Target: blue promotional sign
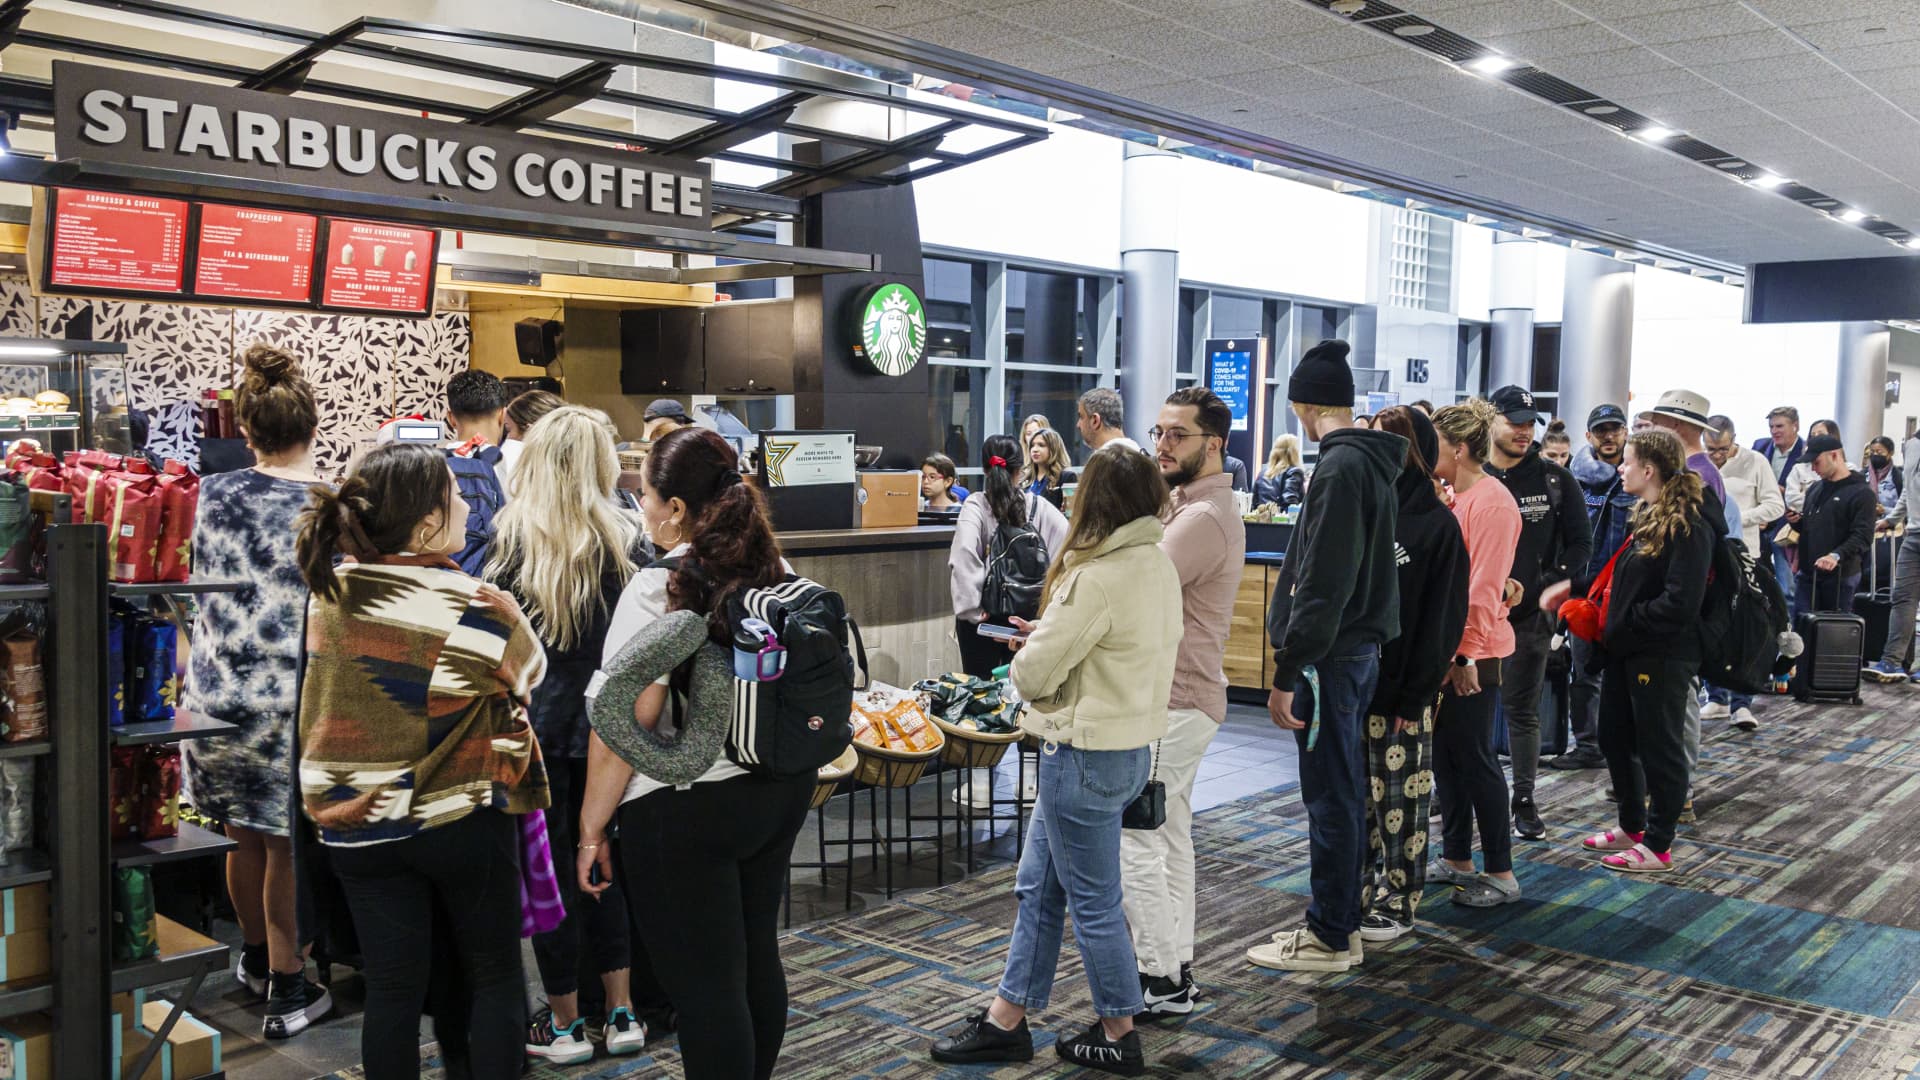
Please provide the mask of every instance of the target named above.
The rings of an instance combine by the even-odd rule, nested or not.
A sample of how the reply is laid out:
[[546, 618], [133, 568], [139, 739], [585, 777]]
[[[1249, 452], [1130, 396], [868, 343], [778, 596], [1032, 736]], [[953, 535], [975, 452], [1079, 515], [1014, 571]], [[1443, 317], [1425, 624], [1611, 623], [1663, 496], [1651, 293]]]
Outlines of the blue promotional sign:
[[1206, 343], [1209, 386], [1231, 409], [1233, 431], [1248, 431], [1250, 424], [1250, 397], [1255, 355], [1259, 350], [1259, 338], [1245, 339], [1209, 339]]

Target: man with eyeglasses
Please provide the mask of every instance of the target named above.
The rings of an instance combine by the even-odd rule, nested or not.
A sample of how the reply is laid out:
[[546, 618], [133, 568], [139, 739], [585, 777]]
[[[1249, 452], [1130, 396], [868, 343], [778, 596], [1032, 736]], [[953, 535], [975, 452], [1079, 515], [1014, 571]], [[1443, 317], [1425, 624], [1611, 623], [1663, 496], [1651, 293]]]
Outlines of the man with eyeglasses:
[[1145, 1012], [1136, 1019], [1146, 1021], [1191, 1013], [1196, 992], [1190, 969], [1194, 954], [1195, 882], [1191, 796], [1200, 763], [1227, 714], [1227, 681], [1223, 668], [1226, 638], [1245, 561], [1245, 530], [1233, 498], [1230, 475], [1222, 469], [1222, 451], [1232, 424], [1231, 409], [1210, 388], [1188, 387], [1169, 395], [1150, 434], [1160, 472], [1172, 490], [1171, 511], [1160, 546], [1177, 570], [1181, 585], [1183, 634], [1179, 646], [1169, 704], [1169, 729], [1154, 749], [1154, 775], [1165, 787], [1165, 820], [1158, 829], [1124, 831], [1121, 850], [1124, 904], [1139, 965]]
[[[1730, 505], [1740, 514], [1742, 541], [1756, 561], [1761, 560], [1761, 530], [1784, 514], [1785, 498], [1766, 457], [1737, 443], [1734, 421], [1726, 415], [1709, 416], [1709, 427], [1702, 436], [1707, 456], [1720, 472]], [[1708, 684], [1709, 703], [1702, 711], [1703, 720], [1728, 718], [1732, 728], [1752, 732], [1760, 725], [1751, 709], [1752, 695], [1740, 694]]]

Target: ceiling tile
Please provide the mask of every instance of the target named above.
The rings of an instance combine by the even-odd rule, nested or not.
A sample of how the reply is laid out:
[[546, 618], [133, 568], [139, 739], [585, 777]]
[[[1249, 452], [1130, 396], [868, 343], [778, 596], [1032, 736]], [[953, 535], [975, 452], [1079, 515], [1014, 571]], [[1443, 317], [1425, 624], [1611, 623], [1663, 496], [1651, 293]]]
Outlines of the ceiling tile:
[[1661, 44], [1651, 47], [1652, 51], [1684, 67], [1765, 60], [1776, 57], [1808, 53], [1807, 47], [1785, 32], [1776, 28], [1745, 33]]
[[1507, 55], [1521, 59], [1551, 71], [1553, 59], [1560, 57], [1613, 51], [1627, 43], [1611, 30], [1599, 24], [1588, 23], [1580, 25], [1479, 39], [1482, 43]]
[[1606, 20], [1606, 24], [1636, 45], [1653, 45], [1726, 36], [1730, 34], [1769, 29], [1771, 24], [1739, 3], [1705, 3], [1688, 5], [1681, 9], [1654, 15]]
[[[1432, 12], [1430, 16], [1435, 24], [1453, 32], [1477, 40], [1493, 37], [1578, 25], [1592, 21], [1585, 16], [1558, 3], [1517, 3], [1476, 0], [1470, 4], [1448, 5], [1448, 10]], [[1421, 14], [1429, 14], [1416, 5], [1402, 4], [1405, 9]]]
[[1911, 67], [1916, 63], [1915, 49], [1908, 43], [1892, 43], [1865, 45], [1860, 47], [1828, 50], [1821, 54], [1843, 70], [1855, 73], [1892, 68]]
[[[1817, 48], [1825, 50], [1894, 43], [1920, 41], [1920, 21], [1910, 0], [1900, 0], [1901, 15], [1858, 16], [1827, 22], [1783, 22]], [[1855, 11], [1858, 5], [1850, 4], [1844, 9], [1850, 13]], [[1830, 5], [1823, 5], [1831, 12], [1835, 9]]]
[[1018, 6], [1004, 8], [994, 13], [996, 17], [1019, 25], [1050, 32], [1074, 34], [1096, 29], [1113, 29], [1122, 28], [1143, 21], [1143, 16], [1137, 10], [1109, 0], [1036, 0]]
[[883, 4], [872, 0], [822, 0], [814, 9], [830, 17], [877, 29], [897, 29], [939, 19], [966, 14], [964, 5], [938, 0], [887, 0]]

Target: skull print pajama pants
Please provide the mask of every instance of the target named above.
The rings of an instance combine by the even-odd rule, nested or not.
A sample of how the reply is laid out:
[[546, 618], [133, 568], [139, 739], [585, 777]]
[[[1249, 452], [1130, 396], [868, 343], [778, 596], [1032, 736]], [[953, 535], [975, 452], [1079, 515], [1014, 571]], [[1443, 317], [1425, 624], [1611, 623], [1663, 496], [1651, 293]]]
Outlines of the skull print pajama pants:
[[1429, 708], [1404, 732], [1396, 733], [1393, 719], [1372, 714], [1366, 718], [1367, 802], [1370, 880], [1365, 892], [1364, 913], [1384, 915], [1407, 924], [1413, 921], [1426, 881], [1429, 804], [1433, 787], [1432, 759], [1433, 709]]

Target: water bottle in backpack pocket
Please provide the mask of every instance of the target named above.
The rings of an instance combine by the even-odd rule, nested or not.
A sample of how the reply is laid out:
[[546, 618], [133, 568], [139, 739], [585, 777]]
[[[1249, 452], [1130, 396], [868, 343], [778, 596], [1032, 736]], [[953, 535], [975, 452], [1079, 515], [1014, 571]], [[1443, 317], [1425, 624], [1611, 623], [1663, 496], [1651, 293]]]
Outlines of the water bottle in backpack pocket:
[[[736, 649], [733, 712], [726, 747], [727, 758], [749, 771], [782, 779], [809, 777], [841, 755], [852, 742], [851, 716], [854, 690], [866, 684], [866, 657], [858, 628], [837, 592], [791, 573], [775, 586], [747, 590], [727, 601], [727, 619]], [[756, 679], [738, 677], [749, 667]]]

